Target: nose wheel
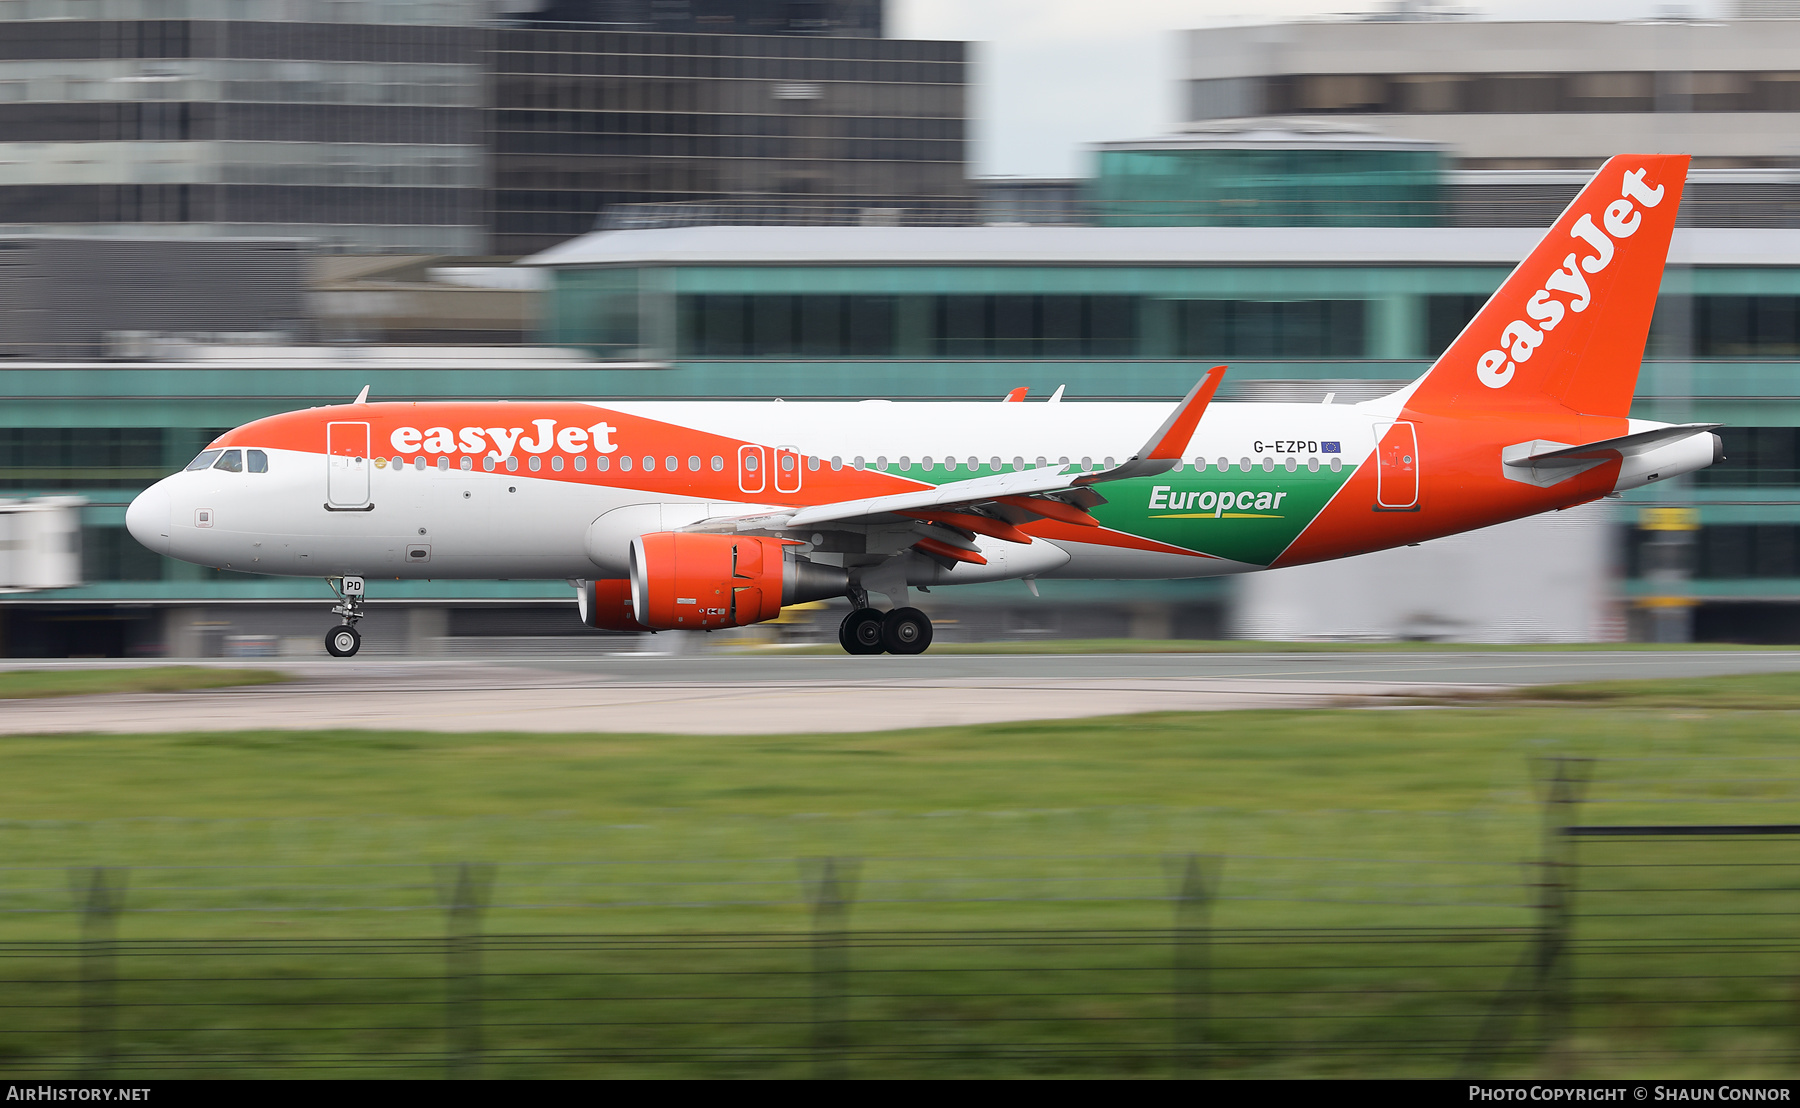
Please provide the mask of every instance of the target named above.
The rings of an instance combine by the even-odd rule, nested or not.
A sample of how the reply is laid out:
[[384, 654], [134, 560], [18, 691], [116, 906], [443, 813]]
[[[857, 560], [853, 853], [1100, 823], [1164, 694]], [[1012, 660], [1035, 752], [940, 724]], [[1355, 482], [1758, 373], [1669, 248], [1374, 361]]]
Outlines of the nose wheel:
[[923, 653], [933, 641], [933, 629], [929, 618], [917, 608], [899, 608], [886, 613], [867, 607], [855, 609], [847, 615], [840, 626], [839, 637], [841, 646], [851, 655], [869, 655], [885, 653], [911, 655]]
[[335, 657], [349, 657], [355, 655], [360, 648], [361, 636], [350, 624], [343, 624], [332, 629], [326, 636], [326, 645], [328, 652]]
[[360, 648], [361, 637], [354, 625], [364, 617], [364, 604], [365, 582], [362, 577], [344, 576], [339, 583], [329, 582], [341, 601], [330, 610], [344, 619], [343, 623], [331, 629], [325, 637], [326, 649], [331, 656], [340, 658], [354, 656]]

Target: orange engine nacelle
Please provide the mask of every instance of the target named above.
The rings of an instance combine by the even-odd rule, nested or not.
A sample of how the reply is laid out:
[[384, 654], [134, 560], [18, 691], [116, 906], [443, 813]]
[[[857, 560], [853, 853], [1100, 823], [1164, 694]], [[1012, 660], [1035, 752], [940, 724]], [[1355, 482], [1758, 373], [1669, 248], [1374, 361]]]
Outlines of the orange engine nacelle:
[[844, 569], [816, 564], [798, 555], [788, 540], [723, 534], [657, 532], [633, 540], [630, 553], [632, 602], [635, 619], [655, 630], [710, 629], [747, 625], [777, 617], [783, 606], [843, 594], [848, 586]]
[[642, 632], [651, 630], [635, 619], [630, 581], [625, 579], [582, 581], [577, 583], [577, 601], [581, 622], [594, 629], [627, 632]]

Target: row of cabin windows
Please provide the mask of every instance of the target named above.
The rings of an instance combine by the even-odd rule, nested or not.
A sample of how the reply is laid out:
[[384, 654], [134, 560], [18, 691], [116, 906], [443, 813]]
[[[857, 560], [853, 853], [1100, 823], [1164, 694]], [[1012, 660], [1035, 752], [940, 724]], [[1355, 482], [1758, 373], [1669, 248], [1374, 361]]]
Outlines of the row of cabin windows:
[[[1002, 472], [1071, 464], [1090, 472], [1115, 466], [1115, 457], [1073, 459], [1064, 455], [1052, 463], [1047, 456], [1037, 456], [1034, 463], [1019, 455], [1008, 461], [996, 455], [988, 459], [923, 456], [916, 465], [924, 472], [960, 470]], [[777, 464], [785, 473], [803, 467], [816, 472], [824, 465], [837, 472], [844, 468], [911, 471], [915, 464], [911, 456], [901, 456], [891, 462], [885, 454], [870, 460], [858, 455], [846, 462], [842, 456], [833, 456], [827, 462], [817, 455], [798, 460], [796, 455], [782, 453]], [[1324, 467], [1338, 473], [1342, 468], [1341, 457], [1299, 459], [1297, 454], [1281, 459], [1267, 455], [1259, 462], [1249, 457], [1240, 458], [1236, 467], [1246, 473], [1259, 466], [1266, 473], [1280, 467], [1293, 473], [1303, 466], [1313, 473]], [[616, 460], [602, 454], [591, 463], [595, 472], [606, 472], [616, 467], [621, 472], [658, 472], [659, 458], [647, 455], [640, 459], [622, 454]], [[451, 470], [450, 457], [418, 455], [409, 460], [401, 456], [377, 461], [384, 469], [389, 463], [395, 471]], [[1222, 456], [1211, 462], [1197, 455], [1189, 462], [1177, 460], [1171, 472], [1180, 472], [1189, 465], [1197, 472], [1205, 472], [1211, 465], [1223, 472], [1233, 467], [1230, 459]], [[684, 463], [687, 472], [724, 472], [726, 458], [714, 454], [706, 464], [699, 455], [689, 455]], [[552, 455], [547, 465], [551, 472], [562, 472], [570, 466], [576, 472], [586, 472], [590, 463], [585, 455], [575, 455], [567, 464], [561, 455]], [[480, 462], [484, 471], [518, 471], [521, 461], [516, 455], [499, 462], [490, 454]], [[675, 473], [684, 469], [681, 457], [670, 455], [661, 459], [661, 471]], [[546, 463], [535, 454], [524, 461], [529, 472], [541, 472]], [[751, 453], [743, 458], [743, 470], [753, 473], [761, 466], [756, 455]], [[462, 472], [474, 469], [474, 458], [463, 456], [457, 468]]]

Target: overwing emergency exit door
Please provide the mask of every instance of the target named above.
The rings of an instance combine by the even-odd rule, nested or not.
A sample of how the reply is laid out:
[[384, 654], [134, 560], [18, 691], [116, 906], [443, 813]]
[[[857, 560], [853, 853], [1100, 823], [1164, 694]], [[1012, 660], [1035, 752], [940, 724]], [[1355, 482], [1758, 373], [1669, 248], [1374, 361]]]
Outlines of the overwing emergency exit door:
[[797, 493], [800, 489], [802, 481], [802, 457], [792, 448], [778, 447], [774, 452], [774, 482], [776, 491], [782, 493]]
[[370, 428], [367, 422], [333, 422], [328, 424], [328, 475], [327, 508], [362, 509], [370, 504]]
[[747, 493], [761, 493], [767, 485], [767, 473], [766, 456], [762, 447], [753, 445], [744, 445], [739, 448], [738, 458], [740, 491]]
[[1414, 423], [1409, 422], [1376, 424], [1377, 444], [1377, 509], [1408, 510], [1417, 508], [1419, 500], [1419, 460]]

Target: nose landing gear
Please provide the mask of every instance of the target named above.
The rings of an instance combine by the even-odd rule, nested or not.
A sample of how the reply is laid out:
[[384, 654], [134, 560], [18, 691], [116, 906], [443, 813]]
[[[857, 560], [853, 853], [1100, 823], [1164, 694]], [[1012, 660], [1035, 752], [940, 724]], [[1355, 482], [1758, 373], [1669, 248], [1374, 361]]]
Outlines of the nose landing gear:
[[917, 608], [903, 607], [884, 613], [870, 607], [859, 607], [848, 614], [840, 625], [839, 636], [840, 644], [846, 652], [855, 655], [870, 655], [884, 653], [913, 655], [923, 653], [933, 641], [933, 630], [929, 618]]
[[355, 655], [360, 647], [360, 634], [348, 623], [333, 628], [326, 636], [326, 648], [333, 657], [347, 657]]
[[365, 583], [362, 577], [346, 576], [341, 579], [341, 587], [333, 583], [332, 588], [340, 598], [340, 603], [331, 609], [333, 613], [343, 617], [344, 622], [327, 633], [325, 640], [328, 653], [334, 657], [349, 657], [355, 655], [360, 647], [361, 637], [354, 625], [364, 617], [364, 601]]

